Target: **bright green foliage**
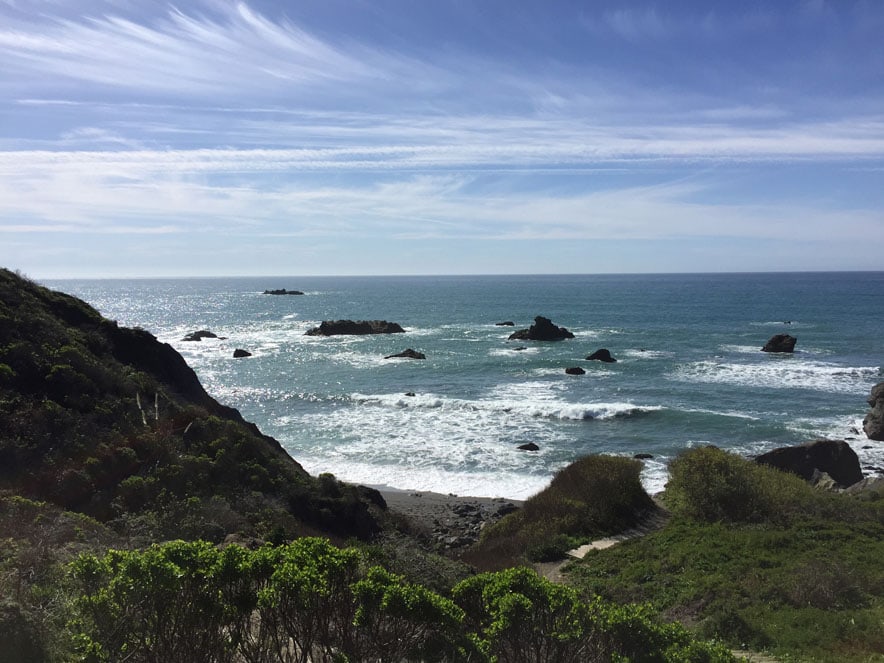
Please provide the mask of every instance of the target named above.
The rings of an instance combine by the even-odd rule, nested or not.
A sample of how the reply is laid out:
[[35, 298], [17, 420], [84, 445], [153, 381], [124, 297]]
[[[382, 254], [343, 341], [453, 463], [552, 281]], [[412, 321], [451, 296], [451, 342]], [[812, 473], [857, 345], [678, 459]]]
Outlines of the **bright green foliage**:
[[453, 591], [454, 600], [466, 611], [469, 626], [476, 634], [478, 645], [492, 662], [511, 663], [524, 663], [544, 661], [572, 662], [599, 660], [600, 642], [592, 622], [588, 608], [571, 589], [550, 583], [529, 569], [520, 567], [494, 573], [485, 573], [463, 581]]
[[163, 661], [168, 663], [219, 662], [232, 660], [233, 646], [226, 628], [231, 609], [221, 599], [219, 565], [221, 553], [208, 542], [178, 542], [150, 547], [144, 551], [111, 551], [102, 558], [85, 554], [73, 563], [70, 571], [82, 590], [77, 602], [81, 634], [78, 645], [84, 661]]
[[376, 566], [370, 566], [362, 552], [354, 548], [338, 549], [324, 539], [304, 538], [282, 547], [267, 546], [251, 551], [234, 545], [221, 550], [203, 542], [173, 542], [138, 551], [110, 551], [105, 556], [82, 555], [70, 567], [77, 613], [72, 623], [80, 660], [94, 662], [224, 663], [229, 662], [327, 663], [385, 661], [531, 663], [629, 660], [646, 663], [721, 663], [732, 660], [714, 647], [695, 642], [681, 626], [662, 623], [645, 607], [618, 607], [599, 600], [587, 605], [574, 590], [548, 582], [526, 567], [484, 574], [466, 580], [454, 589], [452, 601]]
[[469, 643], [462, 630], [463, 613], [450, 601], [377, 567], [368, 567], [362, 554], [355, 548], [338, 549], [325, 539], [305, 538], [281, 547], [266, 546], [253, 552], [234, 545], [221, 550], [204, 542], [172, 542], [140, 551], [111, 551], [103, 557], [83, 555], [70, 566], [71, 576], [77, 592], [75, 626], [78, 651], [84, 661], [220, 663], [228, 661], [303, 663], [385, 660], [458, 660]]

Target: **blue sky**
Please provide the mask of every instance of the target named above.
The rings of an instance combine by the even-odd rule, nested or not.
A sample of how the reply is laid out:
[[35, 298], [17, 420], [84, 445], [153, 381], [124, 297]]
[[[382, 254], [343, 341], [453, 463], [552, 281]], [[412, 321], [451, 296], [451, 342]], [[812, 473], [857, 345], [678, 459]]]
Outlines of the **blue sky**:
[[513, 0], [322, 0], [288, 1], [0, 0], [0, 264], [37, 278], [130, 276], [677, 272], [884, 269], [884, 3], [875, 0], [599, 2], [528, 2]]

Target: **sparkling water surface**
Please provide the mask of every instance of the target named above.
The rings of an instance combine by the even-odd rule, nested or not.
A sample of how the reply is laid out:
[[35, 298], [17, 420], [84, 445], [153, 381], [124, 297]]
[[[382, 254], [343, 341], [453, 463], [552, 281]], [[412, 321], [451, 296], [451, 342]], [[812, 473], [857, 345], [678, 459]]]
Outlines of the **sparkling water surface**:
[[[587, 453], [650, 454], [642, 478], [651, 492], [666, 484], [666, 463], [686, 447], [713, 444], [747, 454], [824, 437], [848, 440], [870, 474], [884, 469], [884, 443], [868, 440], [861, 430], [870, 388], [884, 377], [884, 272], [786, 274], [370, 277], [291, 277], [48, 281], [46, 285], [80, 297], [122, 325], [143, 327], [181, 352], [213, 397], [235, 408], [280, 442], [310, 473], [331, 472], [344, 480], [403, 489], [524, 498], [543, 488], [557, 469]], [[346, 337], [305, 337], [305, 332], [325, 319], [395, 320], [407, 330], [405, 334]], [[539, 314], [575, 333], [575, 339], [551, 343], [506, 340], [512, 329], [494, 323], [514, 320], [517, 329], [528, 327]], [[762, 353], [760, 347], [777, 332], [799, 338], [793, 356]], [[226, 339], [182, 342], [186, 333], [206, 328]], [[598, 348], [609, 348], [617, 363], [588, 362], [584, 358]], [[424, 353], [427, 360], [383, 359], [408, 347]], [[304, 290], [304, 296], [264, 296], [264, 289]], [[525, 453], [515, 447], [533, 441], [541, 450]], [[247, 349], [253, 357], [232, 359], [234, 348]], [[585, 376], [565, 375], [569, 366], [583, 366]]]

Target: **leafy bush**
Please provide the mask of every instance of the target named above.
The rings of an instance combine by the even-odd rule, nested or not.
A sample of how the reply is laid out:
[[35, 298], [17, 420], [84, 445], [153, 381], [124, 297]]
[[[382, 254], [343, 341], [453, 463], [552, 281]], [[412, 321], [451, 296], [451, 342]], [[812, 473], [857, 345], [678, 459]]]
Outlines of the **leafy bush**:
[[522, 509], [507, 516], [484, 532], [479, 543], [467, 559], [486, 567], [490, 560], [497, 560], [501, 566], [509, 566], [520, 561], [544, 561], [563, 558], [564, 552], [593, 537], [617, 533], [634, 526], [656, 507], [641, 485], [640, 478], [641, 463], [632, 459], [612, 456], [596, 455], [579, 459], [556, 474], [548, 487], [525, 502]]

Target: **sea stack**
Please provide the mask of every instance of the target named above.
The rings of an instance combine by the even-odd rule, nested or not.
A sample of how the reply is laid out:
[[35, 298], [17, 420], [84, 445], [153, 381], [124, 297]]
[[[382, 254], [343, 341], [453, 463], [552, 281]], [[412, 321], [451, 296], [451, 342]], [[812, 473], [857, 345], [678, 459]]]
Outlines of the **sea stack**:
[[530, 328], [517, 331], [509, 336], [509, 340], [526, 340], [549, 341], [558, 341], [566, 339], [574, 338], [574, 334], [569, 331], [565, 328], [556, 326], [547, 318], [541, 316], [537, 316], [534, 323]]
[[776, 353], [793, 353], [797, 338], [787, 334], [777, 334], [769, 339], [762, 349], [763, 352]]

